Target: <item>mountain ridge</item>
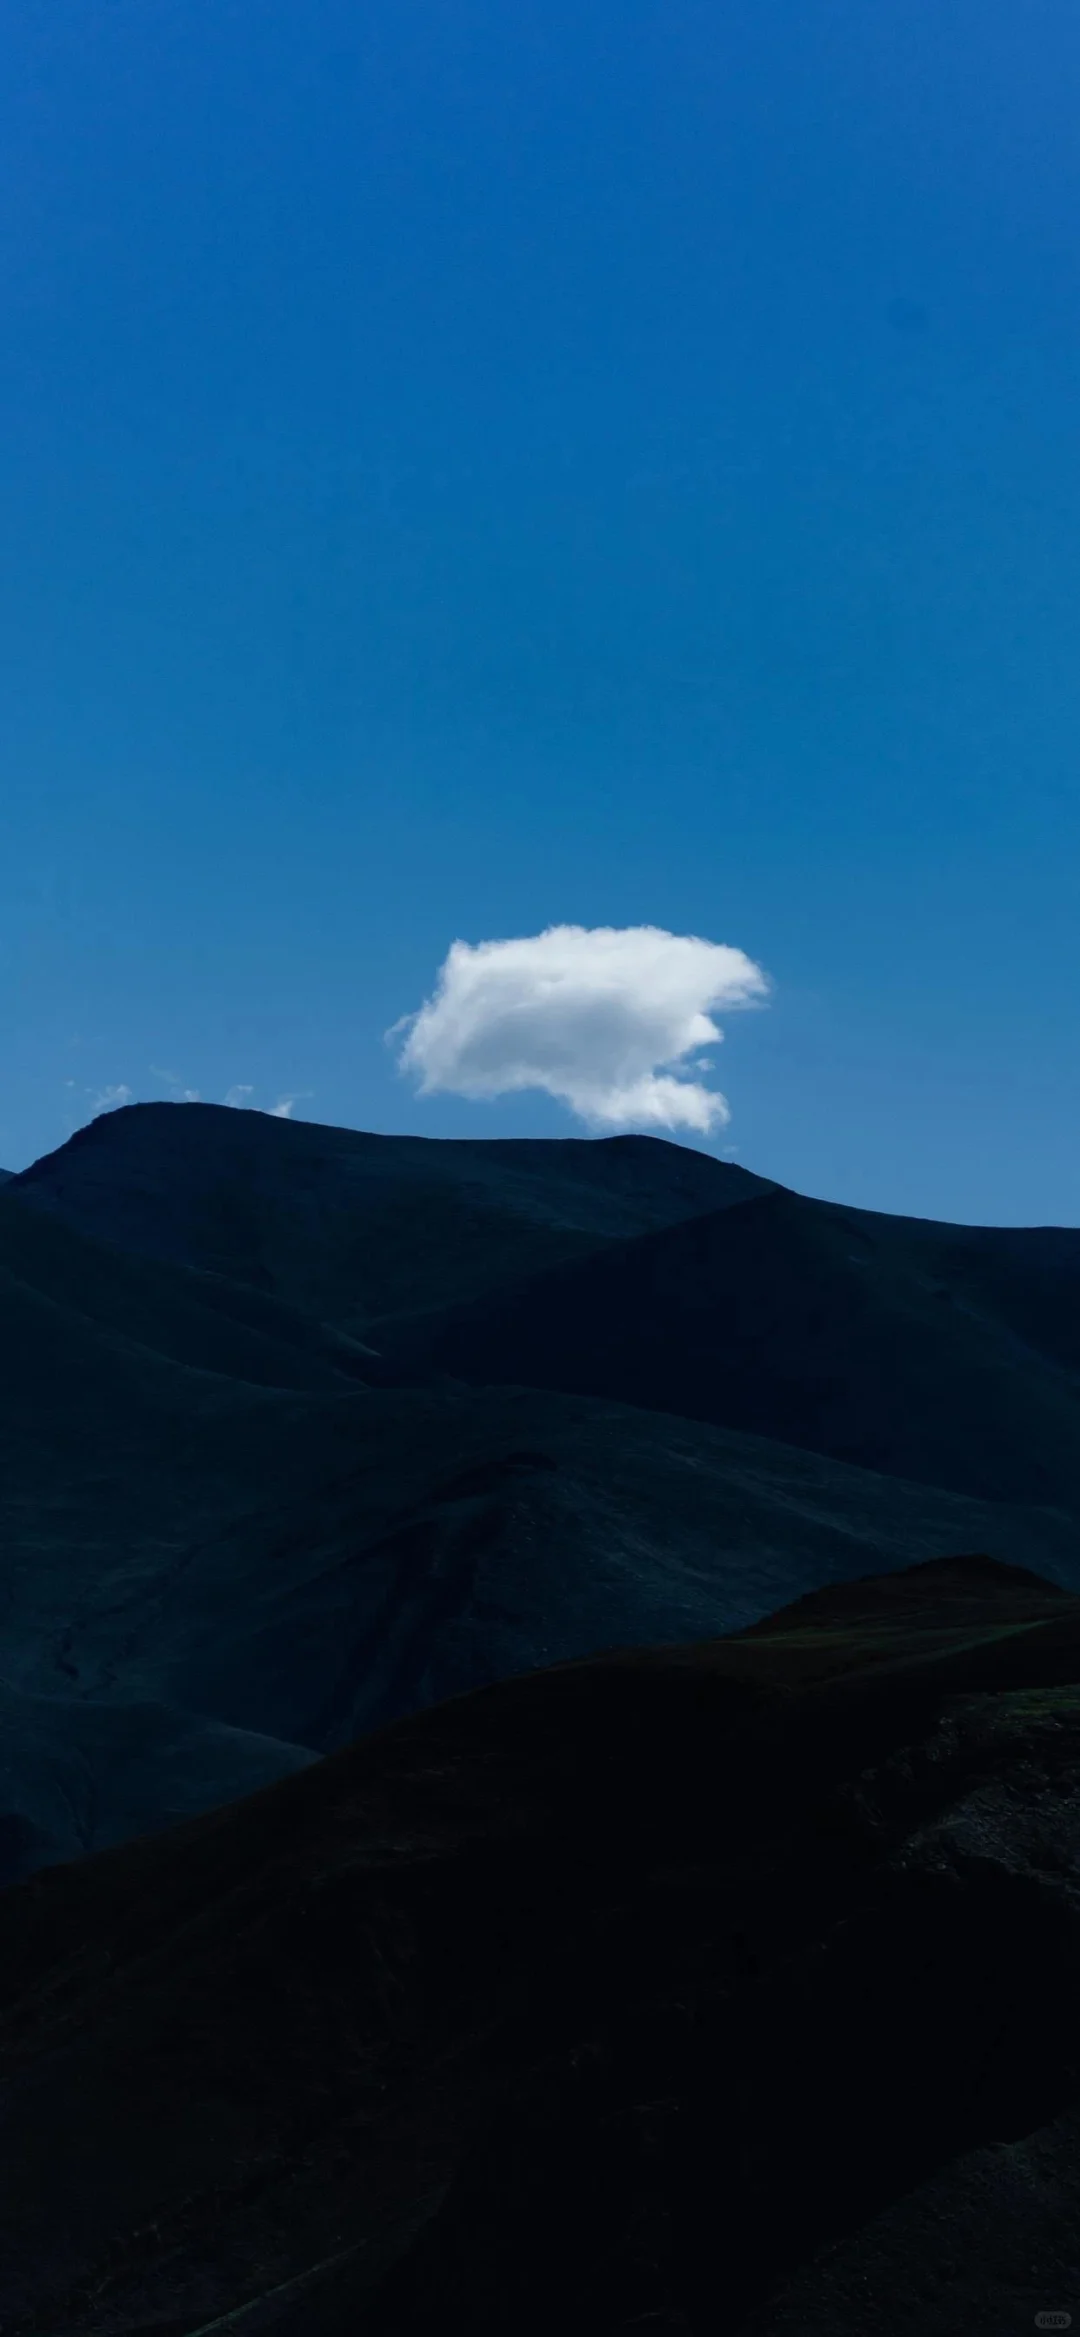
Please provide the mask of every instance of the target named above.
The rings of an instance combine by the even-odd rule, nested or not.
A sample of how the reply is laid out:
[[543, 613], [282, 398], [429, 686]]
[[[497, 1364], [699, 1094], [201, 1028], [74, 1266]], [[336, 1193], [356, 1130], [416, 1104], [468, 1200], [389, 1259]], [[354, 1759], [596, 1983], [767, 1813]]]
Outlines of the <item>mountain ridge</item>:
[[245, 1792], [258, 1768], [268, 1781], [411, 1709], [619, 1641], [664, 1644], [739, 1627], [821, 1584], [976, 1546], [1080, 1584], [1072, 1406], [1076, 1320], [1058, 1234], [950, 1228], [834, 1210], [657, 1138], [469, 1141], [375, 1138], [216, 1107], [162, 1105], [107, 1114], [0, 1196], [0, 1529], [6, 1554], [0, 1654], [7, 1761], [0, 1801], [0, 1880]]
[[[436, 1367], [475, 1384], [518, 1383], [596, 1394], [781, 1438], [847, 1461], [963, 1491], [1076, 1504], [1080, 1486], [1080, 1230], [961, 1228], [882, 1216], [812, 1201], [779, 1189], [522, 1279], [515, 1287], [439, 1313], [383, 1344], [383, 1375], [421, 1376]], [[969, 1457], [959, 1451], [955, 1418], [961, 1391], [971, 1420], [985, 1415], [979, 1446]], [[953, 1408], [942, 1435], [935, 1435], [936, 1410], [947, 1383]]]
[[758, 1190], [763, 1182], [741, 1168], [649, 1136], [598, 1139], [446, 1139], [376, 1135], [213, 1105], [164, 1103], [128, 1106], [99, 1118], [13, 1180], [14, 1196], [146, 1255], [222, 1273], [308, 1307], [347, 1330], [490, 1281]]

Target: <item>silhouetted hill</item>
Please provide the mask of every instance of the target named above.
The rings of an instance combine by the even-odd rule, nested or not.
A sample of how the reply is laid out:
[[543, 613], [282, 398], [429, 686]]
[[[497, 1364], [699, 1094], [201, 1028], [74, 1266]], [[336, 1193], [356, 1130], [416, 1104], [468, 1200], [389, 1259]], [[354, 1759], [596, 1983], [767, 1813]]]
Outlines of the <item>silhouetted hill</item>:
[[[737, 1628], [816, 1585], [973, 1546], [1077, 1582], [1074, 1233], [987, 1234], [880, 1219], [800, 1201], [710, 1159], [654, 1140], [463, 1145], [369, 1137], [207, 1107], [159, 1105], [111, 1114], [5, 1189], [0, 1205], [0, 1739], [0, 1881], [216, 1804], [439, 1698], [614, 1644], [671, 1642]], [[340, 1327], [378, 1315], [377, 1345]], [[463, 1285], [483, 1293], [469, 1309], [444, 1305]]]
[[6, 2337], [203, 2337], [220, 2322], [283, 2337], [430, 2337], [466, 2327], [477, 2337], [608, 2337], [647, 2325], [692, 2337], [1007, 2334], [1074, 2300], [1080, 2026], [1076, 1788], [1080, 1762], [1080, 1600], [1024, 1571], [967, 1558], [827, 1591], [738, 1636], [691, 1647], [622, 1652], [505, 1683], [418, 1715], [227, 1810], [18, 1885], [0, 1898], [0, 2310]]
[[704, 1636], [754, 1618], [793, 1592], [891, 1558], [895, 1563], [983, 1539], [1068, 1574], [1074, 1535], [1055, 1517], [1009, 1512], [886, 1481], [749, 1437], [536, 1391], [370, 1390], [337, 1373], [327, 1355], [256, 1336], [221, 1308], [234, 1301], [282, 1318], [276, 1302], [190, 1272], [133, 1261], [6, 1202], [0, 1205], [0, 1250], [23, 1267], [0, 1275], [0, 1510], [5, 1596], [0, 1618], [3, 1760], [0, 1770], [0, 1881], [244, 1791], [394, 1715], [537, 1664], [627, 1641]]
[[387, 1376], [443, 1370], [477, 1384], [527, 1384], [608, 1397], [782, 1440], [861, 1466], [988, 1499], [1056, 1504], [1075, 1512], [1080, 1502], [1080, 1230], [968, 1228], [876, 1215], [773, 1190], [720, 1213], [705, 1215], [549, 1270], [516, 1287], [381, 1338]]
[[14, 1181], [16, 1193], [81, 1230], [116, 1241], [138, 1253], [208, 1270], [269, 1293], [356, 1332], [387, 1317], [477, 1294], [537, 1268], [772, 1188], [740, 1168], [645, 1135], [589, 1140], [445, 1140], [373, 1135], [210, 1105], [136, 1105], [102, 1116]]

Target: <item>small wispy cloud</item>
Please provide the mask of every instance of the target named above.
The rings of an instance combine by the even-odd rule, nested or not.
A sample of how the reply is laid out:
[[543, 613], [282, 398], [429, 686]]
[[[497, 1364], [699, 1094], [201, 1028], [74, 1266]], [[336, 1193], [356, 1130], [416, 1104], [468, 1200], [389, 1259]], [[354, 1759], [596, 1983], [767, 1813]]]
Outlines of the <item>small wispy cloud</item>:
[[125, 1082], [105, 1086], [95, 1093], [89, 1090], [85, 1091], [91, 1096], [91, 1117], [97, 1117], [104, 1113], [121, 1108], [131, 1103], [133, 1099], [133, 1090]]
[[295, 1104], [303, 1100], [308, 1100], [312, 1095], [314, 1091], [299, 1091], [295, 1093], [281, 1096], [275, 1106], [268, 1111], [267, 1116], [285, 1119], [291, 1117]]
[[703, 1083], [703, 1052], [724, 1038], [713, 1013], [762, 1003], [772, 987], [763, 970], [738, 948], [650, 927], [588, 929], [564, 924], [529, 937], [470, 944], [455, 940], [440, 970], [434, 992], [418, 1011], [395, 1024], [386, 1038], [400, 1042], [399, 1066], [417, 1079], [421, 1094], [441, 1091], [479, 1099], [532, 1088], [546, 1091], [595, 1128], [661, 1127], [709, 1132], [731, 1118], [725, 1096]]
[[[96, 1090], [85, 1088], [81, 1091], [90, 1099], [90, 1118], [133, 1102], [133, 1090], [125, 1083], [115, 1083]], [[197, 1102], [201, 1100], [200, 1091], [184, 1084], [181, 1074], [159, 1065], [149, 1065], [150, 1077], [167, 1087], [176, 1101]], [[264, 1109], [251, 1104], [256, 1091], [254, 1083], [238, 1082], [230, 1086], [221, 1100], [225, 1106], [235, 1109]], [[273, 1107], [265, 1107], [265, 1116], [286, 1119], [291, 1117], [297, 1104], [310, 1098], [314, 1091], [300, 1090], [281, 1094]], [[70, 1077], [64, 1084], [74, 1091], [80, 1084]]]
[[249, 1102], [257, 1090], [252, 1083], [236, 1083], [229, 1088], [222, 1100], [225, 1105], [237, 1109], [256, 1109], [266, 1116], [282, 1119], [290, 1118], [297, 1103], [308, 1099], [314, 1091], [307, 1090], [281, 1094], [273, 1107], [256, 1107]]
[[185, 1086], [180, 1075], [158, 1066], [150, 1065], [149, 1070], [152, 1077], [170, 1088], [178, 1100], [190, 1102], [201, 1100], [199, 1090]]

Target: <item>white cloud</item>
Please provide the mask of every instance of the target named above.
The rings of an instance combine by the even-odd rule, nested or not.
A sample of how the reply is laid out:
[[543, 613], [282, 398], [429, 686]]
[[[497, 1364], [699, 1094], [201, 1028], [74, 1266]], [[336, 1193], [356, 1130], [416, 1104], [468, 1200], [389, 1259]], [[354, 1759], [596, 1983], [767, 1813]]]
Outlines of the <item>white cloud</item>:
[[294, 1105], [301, 1100], [308, 1100], [314, 1091], [299, 1091], [295, 1093], [281, 1096], [276, 1105], [265, 1115], [280, 1118], [287, 1118], [291, 1117]]
[[763, 971], [739, 949], [650, 927], [588, 929], [564, 924], [532, 937], [451, 946], [430, 999], [386, 1034], [400, 1043], [399, 1066], [417, 1078], [421, 1094], [443, 1091], [480, 1099], [526, 1089], [544, 1089], [593, 1126], [686, 1128], [706, 1133], [730, 1119], [727, 1099], [700, 1079], [700, 1051], [722, 1041], [712, 1011], [761, 1003], [771, 987]]
[[[251, 1108], [261, 1110], [263, 1115], [283, 1119], [291, 1117], [295, 1104], [310, 1097], [313, 1091], [300, 1091], [280, 1096], [274, 1107], [255, 1107], [250, 1105], [249, 1100], [255, 1093], [254, 1084], [238, 1083], [230, 1087], [222, 1100], [226, 1106], [239, 1109]], [[190, 1095], [188, 1100], [198, 1100], [197, 1096]]]
[[158, 1066], [151, 1065], [149, 1069], [152, 1077], [162, 1082], [172, 1089], [180, 1101], [200, 1101], [200, 1091], [183, 1086], [180, 1075]]
[[133, 1090], [126, 1084], [121, 1083], [106, 1086], [91, 1097], [91, 1116], [95, 1117], [107, 1112], [128, 1105], [132, 1100]]

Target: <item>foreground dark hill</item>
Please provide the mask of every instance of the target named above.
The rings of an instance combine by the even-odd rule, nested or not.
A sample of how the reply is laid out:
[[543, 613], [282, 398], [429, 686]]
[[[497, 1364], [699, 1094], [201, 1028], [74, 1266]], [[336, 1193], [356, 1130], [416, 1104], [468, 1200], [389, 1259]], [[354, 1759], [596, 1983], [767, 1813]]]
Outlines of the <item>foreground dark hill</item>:
[[382, 1320], [466, 1298], [548, 1265], [771, 1189], [748, 1171], [643, 1135], [590, 1140], [444, 1140], [374, 1135], [209, 1105], [136, 1105], [101, 1117], [12, 1182], [15, 1194], [74, 1226], [144, 1255], [204, 1269], [269, 1294], [361, 1335]]
[[903, 2337], [1008, 2336], [1044, 2310], [1076, 2310], [1080, 2064], [1080, 1600], [1025, 1572], [967, 1558], [817, 1593], [740, 1636], [690, 1648], [621, 1653], [507, 1683], [414, 1717], [227, 1811], [19, 1885], [0, 1898], [0, 2310], [6, 2337], [207, 2337], [220, 2326], [299, 2337], [426, 2337], [465, 2327], [483, 2337], [602, 2337], [650, 2326], [692, 2337]]
[[443, 1370], [475, 1383], [527, 1384], [608, 1397], [774, 1438], [865, 1467], [986, 1499], [1080, 1507], [1080, 1230], [968, 1228], [890, 1217], [814, 1201], [778, 1189], [547, 1271], [505, 1293], [491, 1294], [381, 1340], [390, 1376]]

